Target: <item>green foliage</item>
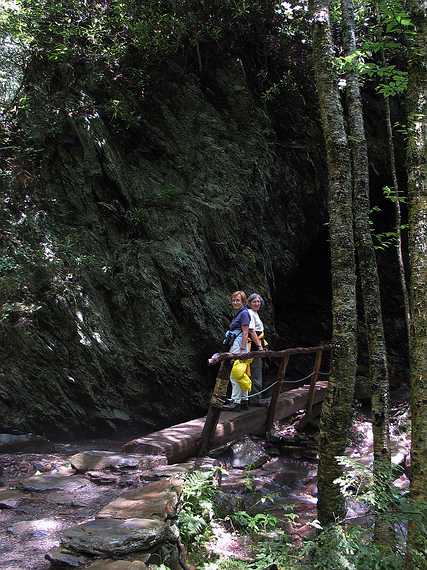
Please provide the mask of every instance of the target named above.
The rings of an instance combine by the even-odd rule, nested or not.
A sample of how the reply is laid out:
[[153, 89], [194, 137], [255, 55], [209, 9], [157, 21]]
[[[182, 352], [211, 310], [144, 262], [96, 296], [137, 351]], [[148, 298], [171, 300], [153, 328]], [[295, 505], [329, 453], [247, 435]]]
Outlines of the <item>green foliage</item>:
[[[12, 104], [13, 100], [19, 92], [22, 81], [23, 73], [25, 65], [25, 55], [18, 43], [8, 36], [0, 33], [0, 108], [6, 107]], [[23, 95], [21, 98], [24, 99]]]
[[[371, 56], [368, 50], [359, 49], [347, 56], [339, 57], [336, 61], [339, 72], [344, 73], [356, 73], [362, 77], [373, 79], [378, 79], [379, 83], [376, 87], [377, 92], [381, 93], [385, 97], [393, 96], [406, 92], [408, 81], [408, 73], [399, 69], [393, 64], [383, 65], [378, 63], [366, 61]], [[369, 45], [371, 51], [375, 53], [384, 49], [389, 45], [395, 45], [388, 42], [370, 42]]]
[[381, 0], [375, 4], [366, 4], [361, 2], [357, 12], [360, 30], [361, 44], [357, 50], [349, 55], [337, 58], [337, 66], [340, 73], [357, 73], [362, 79], [376, 81], [376, 91], [386, 97], [400, 95], [406, 92], [408, 83], [408, 72], [402, 68], [402, 59], [413, 35], [413, 24], [401, 0]]
[[[195, 472], [188, 476], [185, 484], [182, 508], [179, 515], [179, 526], [182, 534], [197, 560], [196, 567], [202, 570], [264, 570], [270, 567], [276, 567], [281, 570], [403, 570], [405, 545], [403, 532], [393, 547], [378, 547], [372, 542], [372, 529], [341, 524], [322, 529], [314, 520], [313, 526], [323, 531], [314, 539], [306, 541], [302, 547], [295, 546], [289, 536], [279, 528], [279, 519], [268, 513], [252, 514], [242, 510], [228, 515], [225, 520], [231, 521], [235, 529], [251, 535], [254, 559], [250, 561], [218, 557], [205, 551], [202, 557], [200, 547], [204, 541], [211, 538], [210, 528], [216, 516], [213, 507], [213, 500], [216, 490], [213, 474]], [[415, 523], [421, 528], [426, 528], [427, 510], [416, 505], [404, 496], [390, 483], [398, 474], [400, 468], [386, 465], [374, 475], [370, 467], [354, 460], [343, 457], [338, 460], [344, 467], [344, 475], [336, 481], [345, 496], [362, 503], [388, 520], [395, 526], [410, 521]], [[292, 511], [285, 513], [284, 518], [292, 522], [296, 516]]]
[[[108, 3], [101, 1], [70, 0], [65, 3], [53, 3], [49, 0], [18, 0], [17, 4], [4, 8], [0, 22], [0, 36], [6, 35], [21, 45], [30, 54], [37, 55], [37, 66], [43, 65], [45, 72], [60, 72], [56, 86], [57, 90], [82, 87], [86, 91], [107, 81], [111, 85], [125, 82], [127, 89], [133, 90], [140, 97], [143, 93], [152, 71], [169, 58], [198, 47], [199, 55], [194, 55], [200, 65], [200, 44], [215, 44], [220, 40], [226, 45], [248, 37], [258, 18], [266, 16], [266, 8], [262, 0], [213, 0], [206, 5], [195, 0], [185, 0], [179, 3], [148, 0], [142, 3], [135, 0], [114, 0]], [[112, 97], [108, 104], [113, 115], [120, 116], [123, 102], [119, 97]], [[38, 77], [38, 95], [43, 96], [42, 78]]]
[[143, 224], [145, 220], [145, 212], [144, 208], [131, 208], [133, 209], [129, 209], [126, 213], [126, 217], [130, 224], [136, 226], [143, 225]]
[[[374, 232], [374, 223], [371, 218], [370, 223], [374, 244], [374, 248], [379, 251], [383, 251], [390, 247], [394, 247], [398, 245], [399, 237], [400, 233], [407, 230], [408, 226], [407, 224], [401, 224], [398, 232], [395, 228], [395, 230], [383, 232]], [[402, 204], [406, 203], [406, 197], [396, 193], [393, 188], [386, 186], [383, 189], [383, 194], [386, 200], [393, 204], [397, 203]], [[377, 206], [371, 208], [370, 214], [374, 214], [381, 213], [382, 209]]]
[[273, 530], [277, 527], [279, 521], [276, 517], [268, 513], [259, 513], [252, 515], [245, 511], [238, 511], [229, 515], [229, 518], [236, 527], [251, 534], [258, 534], [261, 532], [265, 532]]
[[344, 468], [343, 475], [334, 482], [340, 486], [341, 491], [345, 497], [354, 499], [366, 505], [375, 513], [380, 513], [382, 518], [395, 525], [409, 522], [413, 522], [423, 528], [427, 528], [427, 505], [414, 502], [393, 485], [392, 481], [403, 473], [403, 469], [396, 465], [391, 465], [386, 461], [374, 474], [372, 468], [347, 457], [340, 457], [336, 459]]
[[385, 463], [381, 469], [374, 475], [372, 468], [367, 466], [356, 460], [346, 457], [338, 457], [337, 462], [344, 467], [343, 475], [334, 482], [339, 485], [341, 491], [345, 497], [351, 497], [371, 507], [377, 512], [386, 512], [390, 514], [397, 509], [401, 499], [401, 495], [398, 489], [390, 483], [398, 475], [397, 471], [403, 472], [401, 468], [394, 466], [392, 469], [389, 464]]
[[383, 194], [386, 199], [391, 202], [394, 203], [398, 202], [399, 203], [406, 203], [406, 197], [402, 196], [403, 195], [398, 195], [394, 189], [388, 186], [384, 186], [383, 189]]
[[[389, 231], [387, 232], [382, 232], [373, 234], [374, 248], [379, 251], [383, 251], [391, 247], [395, 247], [398, 243], [398, 233], [394, 231]], [[407, 227], [402, 225], [401, 229], [405, 229]]]
[[190, 551], [208, 539], [210, 535], [210, 525], [213, 519], [215, 511], [214, 504], [214, 499], [216, 492], [216, 485], [214, 477], [214, 472], [210, 471], [205, 472], [195, 471], [187, 475], [181, 497], [181, 502], [178, 514], [178, 525], [183, 542]]
[[254, 558], [251, 562], [235, 559], [221, 559], [207, 563], [203, 566], [203, 570], [264, 570], [271, 567], [276, 567], [280, 570], [293, 570], [301, 567], [298, 564], [292, 544], [288, 536], [282, 531], [275, 531], [272, 536], [255, 542], [253, 546], [254, 554]]
[[333, 525], [321, 533], [315, 541], [307, 545], [308, 554], [306, 562], [308, 568], [315, 570], [403, 570], [403, 555], [396, 549], [379, 549], [372, 543], [370, 533], [365, 529], [354, 527], [345, 528], [341, 525]]
[[255, 491], [256, 486], [253, 478], [248, 472], [243, 480], [243, 484], [246, 491], [251, 492]]
[[292, 547], [292, 543], [287, 534], [282, 531], [276, 531], [273, 537], [259, 542], [255, 545], [255, 560], [250, 566], [251, 569], [256, 570], [263, 570], [274, 565], [283, 570], [291, 570], [296, 567], [295, 553]]
[[239, 560], [231, 559], [227, 559], [225, 560], [221, 560], [218, 564], [214, 564], [208, 565], [203, 570], [248, 570], [250, 567], [247, 562]]

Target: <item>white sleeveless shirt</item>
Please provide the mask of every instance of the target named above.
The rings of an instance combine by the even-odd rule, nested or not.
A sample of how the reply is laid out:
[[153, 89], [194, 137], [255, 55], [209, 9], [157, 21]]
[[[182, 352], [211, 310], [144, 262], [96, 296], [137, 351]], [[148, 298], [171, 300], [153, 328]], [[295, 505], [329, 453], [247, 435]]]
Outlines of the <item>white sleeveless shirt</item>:
[[258, 312], [251, 309], [248, 309], [249, 314], [251, 318], [249, 325], [249, 328], [256, 331], [258, 333], [260, 333], [264, 331], [264, 326], [259, 316]]

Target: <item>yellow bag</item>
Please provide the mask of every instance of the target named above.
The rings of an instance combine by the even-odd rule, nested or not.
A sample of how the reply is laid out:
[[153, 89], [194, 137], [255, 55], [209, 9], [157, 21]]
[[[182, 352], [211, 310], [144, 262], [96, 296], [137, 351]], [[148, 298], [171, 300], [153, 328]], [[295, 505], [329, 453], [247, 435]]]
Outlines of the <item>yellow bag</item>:
[[231, 378], [238, 383], [242, 390], [250, 392], [252, 385], [251, 379], [247, 373], [249, 367], [252, 360], [244, 360], [246, 361], [235, 360], [231, 372]]

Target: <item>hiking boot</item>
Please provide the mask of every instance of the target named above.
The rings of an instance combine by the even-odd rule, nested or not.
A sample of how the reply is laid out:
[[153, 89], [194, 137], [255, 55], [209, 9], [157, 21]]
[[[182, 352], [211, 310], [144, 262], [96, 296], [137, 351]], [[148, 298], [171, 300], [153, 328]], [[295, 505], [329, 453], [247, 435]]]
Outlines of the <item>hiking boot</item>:
[[248, 400], [242, 400], [240, 406], [242, 411], [243, 410], [248, 410], [249, 408], [249, 404]]
[[241, 405], [242, 404], [231, 401], [230, 403], [227, 403], [223, 405], [221, 409], [225, 411], [241, 411]]

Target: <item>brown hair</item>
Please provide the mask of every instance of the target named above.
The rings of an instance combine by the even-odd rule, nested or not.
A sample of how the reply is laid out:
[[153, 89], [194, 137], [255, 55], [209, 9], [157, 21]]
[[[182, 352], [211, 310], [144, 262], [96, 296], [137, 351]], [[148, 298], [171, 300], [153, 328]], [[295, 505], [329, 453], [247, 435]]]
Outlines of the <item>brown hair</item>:
[[246, 305], [247, 303], [247, 297], [245, 292], [240, 290], [232, 293], [231, 292], [230, 299], [231, 299], [235, 296], [239, 295], [241, 299], [243, 305]]

